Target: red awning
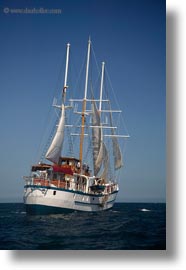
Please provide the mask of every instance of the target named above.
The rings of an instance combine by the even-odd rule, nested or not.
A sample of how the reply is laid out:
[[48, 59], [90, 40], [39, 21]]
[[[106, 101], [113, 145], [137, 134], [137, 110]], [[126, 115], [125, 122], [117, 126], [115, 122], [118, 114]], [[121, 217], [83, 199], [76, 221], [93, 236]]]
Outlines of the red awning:
[[56, 172], [61, 172], [61, 173], [73, 175], [73, 172], [71, 166], [67, 165], [61, 166], [55, 165], [51, 166], [53, 167], [53, 171]]

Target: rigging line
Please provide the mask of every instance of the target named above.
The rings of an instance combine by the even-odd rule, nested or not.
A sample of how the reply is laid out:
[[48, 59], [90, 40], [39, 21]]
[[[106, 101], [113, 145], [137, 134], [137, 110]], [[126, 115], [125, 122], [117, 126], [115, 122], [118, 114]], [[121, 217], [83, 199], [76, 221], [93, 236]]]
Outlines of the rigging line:
[[[89, 137], [88, 135], [87, 149], [86, 154], [85, 152], [84, 160], [89, 160], [88, 157], [89, 154], [90, 156], [90, 151], [92, 147], [91, 146], [90, 133], [88, 130]], [[89, 163], [88, 165], [90, 165]]]
[[[37, 149], [37, 153], [36, 158], [37, 160], [40, 159], [41, 155], [40, 157], [41, 148], [43, 148], [45, 134], [48, 134], [49, 132], [49, 124], [50, 126], [53, 121], [54, 116], [49, 117], [51, 114], [52, 106], [50, 106], [50, 108], [47, 114], [47, 116], [45, 120], [45, 124], [43, 125], [43, 129], [42, 134], [39, 145]], [[50, 132], [51, 134], [51, 131]]]
[[[73, 80], [73, 76], [72, 67], [73, 65], [71, 64], [72, 60], [71, 61], [72, 55], [71, 57], [72, 53], [70, 53], [68, 68], [68, 79], [67, 83], [68, 89], [67, 87], [66, 95], [67, 97], [69, 96], [70, 98], [75, 94], [73, 93], [74, 91], [73, 83], [72, 82], [76, 80]], [[66, 98], [67, 101], [68, 98], [67, 98]]]
[[[123, 168], [125, 165], [125, 154], [127, 150], [127, 146], [128, 140], [122, 140], [122, 144], [120, 145], [122, 153], [123, 153], [124, 163]], [[115, 174], [117, 183], [120, 184], [121, 180], [120, 179], [122, 178], [120, 178], [122, 170], [122, 168], [118, 170], [115, 170]]]
[[[98, 66], [97, 65], [98, 72], [98, 76], [93, 74], [94, 72], [92, 63], [93, 63], [92, 57], [93, 58], [92, 54], [90, 54], [90, 59], [89, 72], [89, 76], [90, 90], [91, 94], [90, 92], [90, 96], [94, 96], [93, 93], [93, 91], [95, 94], [95, 89], [99, 87], [99, 85], [98, 85], [101, 74], [101, 73]], [[94, 89], [94, 91], [92, 90]]]
[[[108, 81], [110, 85], [111, 90], [113, 94], [115, 102], [116, 102], [116, 104], [120, 110], [120, 107], [117, 97], [113, 88], [109, 74], [107, 70], [107, 68], [105, 68], [106, 76], [107, 74]], [[127, 133], [128, 135], [129, 133], [127, 127], [125, 123], [123, 115], [121, 113], [121, 122], [123, 125]], [[108, 89], [107, 91], [107, 96], [108, 94]]]
[[[78, 117], [74, 126], [75, 127], [74, 132], [77, 133], [79, 128], [78, 126], [79, 126], [81, 122], [81, 118], [79, 117]], [[76, 136], [70, 136], [72, 137], [72, 141], [73, 145], [77, 145], [75, 143], [75, 140], [77, 140]]]
[[110, 126], [113, 128], [110, 130], [114, 131], [114, 134], [116, 134], [116, 131], [113, 126], [113, 122], [115, 122], [115, 120], [116, 120], [117, 133], [119, 134], [120, 127], [119, 122], [120, 124], [120, 117], [121, 113], [118, 114], [120, 115], [116, 118], [118, 119], [114, 119], [113, 118], [113, 114], [111, 113], [112, 109], [110, 99], [108, 102], [108, 108], [110, 112], [109, 119], [110, 117]]
[[76, 129], [77, 131], [77, 128], [81, 127], [81, 117], [79, 117], [81, 116], [77, 117], [77, 119], [75, 123], [74, 122], [74, 126]]
[[[66, 130], [68, 142], [69, 149], [68, 147], [68, 154], [72, 156], [73, 156], [74, 151], [73, 150], [72, 136], [71, 138], [70, 134], [70, 128], [68, 127], [66, 127]], [[65, 121], [68, 125], [68, 118], [66, 114], [65, 119]]]
[[[74, 84], [75, 85], [71, 87], [71, 91], [69, 91], [70, 98], [74, 96], [75, 89], [79, 87], [77, 85], [82, 72], [85, 60], [83, 62], [80, 69], [74, 64], [72, 66], [71, 62], [74, 63], [75, 63], [75, 61], [73, 61], [74, 57], [73, 50], [71, 50], [69, 61], [69, 71], [68, 82], [75, 82]], [[74, 85], [71, 83], [71, 84], [69, 83], [70, 85]], [[73, 76], [71, 75], [74, 74]]]
[[110, 77], [106, 67], [105, 68], [105, 72], [107, 76], [108, 80], [109, 83], [114, 97], [116, 104], [118, 107], [119, 109], [120, 107], [120, 106], [117, 99], [114, 89], [112, 85]]
[[[84, 56], [84, 61], [83, 59], [82, 64], [79, 70], [79, 72], [75, 72], [78, 74], [74, 87], [74, 89], [82, 89], [84, 87], [80, 85], [80, 77], [81, 77], [86, 64], [86, 53]], [[78, 91], [80, 90], [76, 91], [78, 93], [80, 92]]]
[[[39, 157], [39, 154], [41, 150], [42, 145], [44, 140], [44, 135], [46, 134], [48, 127], [49, 120], [52, 109], [52, 106], [50, 105], [46, 107], [48, 107], [49, 108], [47, 113], [46, 116], [43, 126], [41, 138], [39, 144], [37, 148], [36, 158], [38, 161]], [[56, 94], [58, 90], [58, 86], [62, 80], [62, 76], [61, 76], [63, 69], [65, 61], [65, 57], [66, 53], [65, 50], [63, 56], [61, 63], [59, 70], [59, 71], [55, 87], [54, 86], [52, 96], [53, 98], [52, 101], [56, 95]], [[50, 121], [52, 120], [51, 118]], [[51, 102], [51, 99], [50, 100]]]
[[111, 163], [111, 158], [112, 156], [111, 151], [112, 147], [111, 140], [107, 140], [108, 149], [109, 155], [109, 159], [108, 174], [108, 178], [110, 178], [110, 181], [113, 177], [113, 171], [114, 171], [112, 166]]
[[58, 119], [56, 119], [56, 121], [52, 129], [51, 130], [50, 135], [46, 144], [45, 145], [43, 150], [41, 156], [40, 160], [43, 161], [45, 158], [46, 153], [51, 142], [54, 136], [56, 130], [56, 126], [58, 123]]
[[[92, 98], [94, 96], [93, 93], [95, 94], [96, 91], [94, 90], [100, 86], [98, 84], [100, 79], [101, 74], [100, 70], [97, 77], [96, 75], [94, 80], [93, 75], [93, 69], [91, 63], [90, 66], [90, 74], [89, 78], [90, 84], [91, 94]], [[90, 63], [94, 61], [92, 61], [92, 56], [91, 54], [91, 59]]]
[[[93, 74], [93, 69], [91, 63], [90, 66], [90, 74], [89, 78], [90, 82], [91, 94], [91, 96], [93, 96], [95, 95], [98, 90], [98, 95], [99, 97], [99, 93], [100, 89], [99, 90], [100, 85], [99, 84], [101, 76], [101, 71], [98, 65], [94, 54], [94, 59], [95, 57], [94, 61], [96, 62], [97, 70], [97, 74], [94, 74], [94, 77]], [[93, 57], [91, 53], [90, 60], [91, 60], [90, 63], [94, 62], [93, 61], [92, 59]], [[93, 95], [93, 91], [94, 93], [94, 95]], [[95, 73], [95, 70], [94, 72]], [[94, 88], [94, 91], [93, 90]]]
[[92, 43], [91, 44], [92, 54], [93, 54], [96, 65], [98, 72], [99, 74], [100, 70], [96, 57], [94, 49]]
[[60, 67], [58, 76], [57, 80], [56, 85], [53, 92], [53, 96], [57, 95], [57, 93], [59, 90], [60, 87], [60, 97], [61, 95], [61, 89], [63, 86], [63, 75], [62, 75], [63, 73], [66, 60], [66, 52], [64, 49], [63, 59]]
[[[101, 71], [100, 71], [97, 78], [94, 83], [93, 85], [92, 83], [92, 89], [98, 89], [98, 90], [97, 90], [99, 94], [99, 84], [99, 83], [101, 76]], [[98, 94], [98, 96], [99, 96], [99, 95]]]
[[[97, 75], [97, 80], [95, 80], [94, 87], [94, 89], [97, 89], [95, 88], [100, 86], [98, 85], [97, 85], [101, 77], [101, 70], [98, 64], [96, 56], [93, 45], [91, 47], [92, 51], [92, 55], [93, 55], [97, 70], [98, 76]], [[98, 92], [98, 94], [100, 90], [99, 88]]]

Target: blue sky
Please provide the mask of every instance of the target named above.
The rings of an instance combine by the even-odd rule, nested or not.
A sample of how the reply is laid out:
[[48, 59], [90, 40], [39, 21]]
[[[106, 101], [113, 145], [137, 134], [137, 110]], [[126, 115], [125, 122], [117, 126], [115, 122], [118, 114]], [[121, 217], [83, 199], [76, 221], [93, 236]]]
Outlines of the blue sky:
[[[75, 1], [71, 0], [57, 1], [23, 1], [1, 1], [0, 9], [0, 33], [1, 39], [0, 60], [0, 120], [1, 124], [0, 141], [0, 179], [1, 183], [0, 196], [0, 201], [21, 201], [23, 192], [23, 181], [21, 177], [28, 174], [31, 164], [36, 162], [38, 145], [43, 133], [43, 129], [56, 86], [62, 61], [64, 58], [66, 42], [70, 42], [73, 56], [80, 68], [86, 50], [88, 37], [90, 34], [96, 55], [100, 61], [105, 59], [114, 90], [116, 90], [120, 106], [124, 113], [125, 122], [131, 137], [127, 144], [125, 155], [125, 167], [122, 169], [118, 201], [150, 201], [154, 202], [165, 201], [166, 197], [166, 115], [166, 71], [165, 30], [166, 12], [165, 1], [161, 0], [91, 0], [87, 1], [83, 0]], [[13, 14], [9, 11], [16, 8], [28, 8], [61, 9], [61, 14]]]

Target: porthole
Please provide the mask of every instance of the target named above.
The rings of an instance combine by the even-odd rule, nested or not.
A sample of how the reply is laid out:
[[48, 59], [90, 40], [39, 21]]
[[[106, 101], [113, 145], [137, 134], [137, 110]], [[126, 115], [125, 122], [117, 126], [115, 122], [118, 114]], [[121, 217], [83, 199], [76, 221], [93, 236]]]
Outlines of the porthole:
[[56, 195], [56, 191], [53, 191], [53, 195]]

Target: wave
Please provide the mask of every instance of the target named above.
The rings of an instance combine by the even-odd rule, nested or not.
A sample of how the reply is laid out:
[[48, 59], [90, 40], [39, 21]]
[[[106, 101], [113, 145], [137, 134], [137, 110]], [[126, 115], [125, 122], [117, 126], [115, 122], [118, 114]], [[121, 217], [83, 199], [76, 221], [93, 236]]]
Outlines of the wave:
[[148, 212], [152, 210], [144, 208], [143, 208], [139, 210], [143, 212]]

